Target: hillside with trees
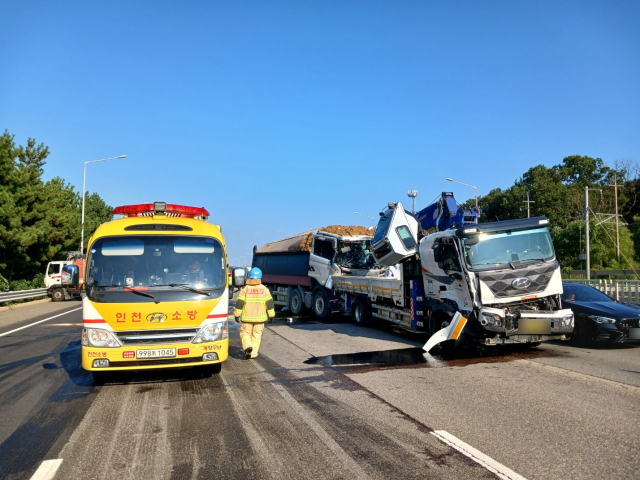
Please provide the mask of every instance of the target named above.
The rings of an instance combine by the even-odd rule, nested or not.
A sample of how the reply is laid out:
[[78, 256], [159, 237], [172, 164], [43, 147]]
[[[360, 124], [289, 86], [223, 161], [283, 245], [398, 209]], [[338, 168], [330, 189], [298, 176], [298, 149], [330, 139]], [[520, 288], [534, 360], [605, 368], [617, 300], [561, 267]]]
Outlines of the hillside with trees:
[[[45, 161], [49, 153], [48, 147], [29, 138], [24, 146], [16, 144], [13, 136], [6, 130], [0, 138], [0, 291], [43, 287], [42, 280], [47, 262], [54, 260], [64, 260], [68, 251], [79, 249], [80, 237], [82, 195], [59, 176], [44, 182], [43, 177]], [[87, 194], [85, 201], [85, 242], [100, 224], [112, 219], [112, 207], [108, 206], [97, 193]]]

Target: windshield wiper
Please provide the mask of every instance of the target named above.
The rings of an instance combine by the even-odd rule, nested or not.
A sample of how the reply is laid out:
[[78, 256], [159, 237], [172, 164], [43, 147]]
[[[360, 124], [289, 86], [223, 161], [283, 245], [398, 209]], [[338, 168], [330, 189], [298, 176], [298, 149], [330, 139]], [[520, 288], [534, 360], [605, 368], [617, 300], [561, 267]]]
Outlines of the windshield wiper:
[[169, 283], [171, 284], [165, 284], [153, 285], [156, 286], [161, 286], [178, 287], [182, 287], [194, 293], [203, 294], [201, 295], [211, 296], [211, 293], [204, 290], [199, 289], [191, 287], [187, 284]]
[[[135, 288], [136, 287], [128, 287], [121, 285], [117, 285], [113, 284], [115, 285], [97, 285], [97, 287], [109, 288], [118, 287], [123, 288], [124, 293], [125, 292], [129, 292], [144, 296], [151, 298], [155, 298], [155, 295], [140, 290]], [[148, 287], [143, 287], [146, 288]]]

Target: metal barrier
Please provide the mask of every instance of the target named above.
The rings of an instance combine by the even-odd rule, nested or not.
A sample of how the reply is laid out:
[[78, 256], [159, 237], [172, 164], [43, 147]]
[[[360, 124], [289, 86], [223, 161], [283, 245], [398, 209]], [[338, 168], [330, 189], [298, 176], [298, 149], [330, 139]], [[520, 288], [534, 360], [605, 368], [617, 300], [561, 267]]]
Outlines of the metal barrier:
[[640, 280], [616, 280], [596, 279], [588, 280], [584, 279], [580, 280], [576, 279], [563, 279], [563, 282], [568, 283], [577, 283], [591, 286], [613, 298], [614, 300], [627, 303], [640, 304]]
[[42, 297], [47, 295], [47, 288], [43, 288], [39, 289], [17, 291], [12, 291], [8, 292], [0, 293], [0, 304], [3, 303], [18, 300], [30, 299], [35, 298]]

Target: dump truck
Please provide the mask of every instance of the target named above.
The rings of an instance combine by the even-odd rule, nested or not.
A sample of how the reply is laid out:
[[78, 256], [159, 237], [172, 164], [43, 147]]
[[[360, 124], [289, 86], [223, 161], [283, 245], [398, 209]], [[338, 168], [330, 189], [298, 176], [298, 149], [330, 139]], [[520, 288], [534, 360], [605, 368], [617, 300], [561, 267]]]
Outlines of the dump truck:
[[348, 226], [332, 225], [327, 227], [313, 229], [258, 247], [254, 246], [252, 266], [260, 268], [263, 273], [262, 282], [270, 289], [276, 305], [286, 306], [295, 315], [303, 314], [308, 309], [312, 309], [316, 317], [322, 319], [331, 313], [345, 311], [344, 300], [333, 291], [334, 276], [347, 276], [378, 275], [385, 270], [375, 270], [375, 262], [371, 250], [372, 230], [361, 226]]

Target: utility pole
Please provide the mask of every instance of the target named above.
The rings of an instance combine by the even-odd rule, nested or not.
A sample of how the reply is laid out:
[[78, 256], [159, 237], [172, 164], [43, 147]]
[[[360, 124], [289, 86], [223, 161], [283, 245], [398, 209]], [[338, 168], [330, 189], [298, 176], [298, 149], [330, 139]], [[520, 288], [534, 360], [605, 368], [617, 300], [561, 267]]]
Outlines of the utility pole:
[[590, 280], [590, 260], [589, 237], [589, 211], [588, 192], [588, 188], [589, 187], [585, 186], [585, 243], [586, 249], [585, 247], [586, 257], [586, 270], [587, 280]]
[[616, 234], [616, 247], [617, 261], [620, 265], [620, 254], [619, 237], [618, 216], [618, 212], [617, 189], [617, 174], [614, 174], [614, 190], [615, 202]]
[[530, 201], [529, 198], [529, 193], [527, 190], [527, 200], [525, 201], [523, 201], [523, 203], [527, 203], [527, 208], [528, 218], [530, 218], [530, 203], [535, 203], [535, 201]]

